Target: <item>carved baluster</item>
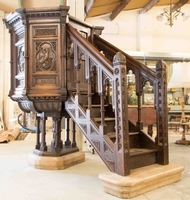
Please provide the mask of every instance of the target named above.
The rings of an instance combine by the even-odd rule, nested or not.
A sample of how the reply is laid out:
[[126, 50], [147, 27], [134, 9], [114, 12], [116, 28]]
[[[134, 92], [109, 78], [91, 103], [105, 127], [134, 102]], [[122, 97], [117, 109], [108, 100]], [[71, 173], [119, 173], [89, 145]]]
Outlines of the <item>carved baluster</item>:
[[76, 93], [79, 97], [80, 93], [80, 70], [81, 64], [79, 63], [76, 68]]
[[55, 140], [56, 134], [55, 125], [55, 121], [53, 118], [53, 123], [52, 128], [53, 138], [51, 142], [51, 150], [54, 151], [55, 149]]
[[136, 90], [137, 100], [137, 104], [138, 118], [136, 124], [138, 129], [141, 130], [143, 129], [143, 122], [140, 120], [142, 119], [141, 116], [141, 104], [142, 90], [142, 86], [140, 74], [139, 72], [135, 74], [136, 84]]
[[80, 95], [80, 70], [81, 66], [79, 54], [79, 50], [75, 41], [74, 46], [74, 64], [76, 72], [76, 95], [80, 96], [78, 95]]
[[55, 125], [55, 151], [58, 152], [60, 151], [62, 146], [61, 135], [61, 118], [63, 117], [57, 116], [53, 118]]
[[67, 122], [66, 127], [66, 135], [65, 146], [70, 146], [71, 144], [71, 142], [69, 138], [69, 131], [70, 133], [69, 124], [70, 119], [68, 116], [66, 119]]
[[92, 92], [95, 93], [97, 92], [97, 72], [95, 66], [93, 69], [93, 74], [92, 78], [93, 76], [92, 83]]
[[41, 143], [40, 150], [43, 151], [47, 151], [46, 138], [46, 124], [47, 116], [46, 118], [44, 111], [41, 115], [42, 123], [42, 130], [41, 139]]
[[37, 127], [36, 134], [36, 144], [35, 148], [38, 149], [40, 149], [40, 131], [41, 133], [40, 128], [40, 116], [38, 113], [36, 116]]
[[74, 121], [72, 121], [72, 128], [73, 136], [72, 147], [76, 147], [76, 126]]
[[108, 79], [106, 82], [106, 103], [110, 104], [111, 102], [110, 103], [111, 98], [111, 94], [110, 83]]
[[115, 160], [115, 172], [120, 175], [125, 176], [129, 174], [130, 172], [130, 166], [129, 145], [129, 133], [128, 120], [127, 103], [128, 105], [127, 98], [127, 90], [126, 85], [127, 81], [126, 72], [126, 59], [124, 55], [122, 53], [118, 52], [114, 57], [113, 61], [114, 69], [114, 88], [113, 93], [115, 100], [114, 99], [115, 105], [114, 104], [115, 110], [116, 136], [115, 149], [114, 147]]
[[103, 133], [106, 134], [106, 130], [105, 127], [106, 129], [105, 116], [105, 84], [103, 84], [103, 78], [104, 80], [103, 76], [104, 77], [102, 74], [102, 90], [100, 94], [100, 101], [101, 107], [100, 111], [101, 115], [101, 126], [102, 126], [104, 130]]
[[85, 76], [84, 82], [86, 82], [85, 80], [87, 80], [88, 86], [88, 107], [89, 111], [91, 109], [92, 99], [92, 80], [91, 73], [90, 64], [90, 60], [88, 54], [85, 54], [84, 57], [85, 58], [83, 64], [83, 68], [85, 72]]
[[90, 76], [88, 79], [88, 109], [91, 110], [92, 98], [92, 83], [91, 85], [92, 81], [92, 77]]
[[169, 160], [168, 151], [168, 118], [167, 99], [167, 88], [166, 69], [166, 63], [161, 60], [156, 63], [156, 78], [155, 89], [156, 87], [155, 96], [156, 105], [157, 121], [157, 132], [156, 141], [158, 150], [158, 154], [157, 160], [159, 164], [168, 164]]

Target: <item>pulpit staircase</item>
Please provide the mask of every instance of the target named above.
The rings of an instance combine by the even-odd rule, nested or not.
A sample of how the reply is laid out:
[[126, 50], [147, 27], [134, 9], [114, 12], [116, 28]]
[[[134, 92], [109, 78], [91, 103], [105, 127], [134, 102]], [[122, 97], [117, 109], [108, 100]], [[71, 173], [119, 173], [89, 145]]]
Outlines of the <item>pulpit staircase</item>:
[[[99, 36], [103, 27], [94, 27], [78, 21], [74, 18], [70, 17], [70, 23], [67, 24], [67, 72], [67, 77], [68, 99], [65, 103], [65, 110], [78, 126], [84, 135], [88, 140], [109, 169], [111, 171], [123, 176], [130, 174], [131, 169], [137, 168], [157, 163], [163, 165], [168, 164], [167, 120], [166, 83], [166, 69], [163, 61], [158, 62], [156, 68], [156, 72], [151, 70], [144, 65], [123, 52], [103, 39]], [[142, 90], [146, 81], [150, 81], [154, 88], [155, 94], [155, 101], [154, 105], [156, 110], [157, 120], [157, 132], [155, 140], [143, 131], [143, 121], [141, 121], [141, 102]], [[135, 75], [136, 81], [136, 88], [138, 116], [137, 124], [133, 124], [128, 116], [127, 91], [127, 74], [128, 70], [132, 70]]]

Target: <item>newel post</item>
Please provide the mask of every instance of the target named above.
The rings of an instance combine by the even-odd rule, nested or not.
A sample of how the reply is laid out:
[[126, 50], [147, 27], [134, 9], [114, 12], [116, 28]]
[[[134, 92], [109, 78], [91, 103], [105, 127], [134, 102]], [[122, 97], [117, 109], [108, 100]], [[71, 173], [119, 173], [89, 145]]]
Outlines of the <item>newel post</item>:
[[156, 83], [155, 87], [156, 89], [155, 94], [155, 98], [157, 121], [157, 133], [156, 142], [158, 150], [158, 155], [157, 160], [159, 164], [161, 164], [165, 165], [169, 163], [168, 148], [168, 117], [167, 98], [167, 84], [166, 69], [166, 65], [164, 61], [161, 60], [156, 63]]
[[130, 172], [129, 151], [129, 141], [128, 120], [128, 111], [127, 104], [128, 106], [127, 97], [127, 87], [126, 66], [126, 59], [124, 55], [120, 52], [118, 52], [114, 57], [113, 61], [114, 79], [113, 95], [114, 100], [115, 114], [115, 120], [116, 128], [115, 126], [116, 134], [116, 140], [114, 150], [116, 163], [115, 170], [116, 173], [123, 176], [128, 175]]

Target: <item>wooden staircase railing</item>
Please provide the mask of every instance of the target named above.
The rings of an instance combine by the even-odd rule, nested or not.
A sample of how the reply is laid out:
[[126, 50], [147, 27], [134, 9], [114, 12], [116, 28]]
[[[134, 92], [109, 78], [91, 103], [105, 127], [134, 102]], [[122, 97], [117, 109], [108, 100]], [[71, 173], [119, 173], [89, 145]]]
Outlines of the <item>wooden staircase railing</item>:
[[[70, 46], [72, 46], [74, 53], [73, 52], [74, 58], [73, 59], [76, 72], [76, 86], [75, 97], [70, 96], [70, 97], [66, 103], [65, 108], [74, 121], [76, 122], [86, 137], [90, 140], [96, 151], [104, 161], [110, 170], [122, 175], [130, 174], [129, 173], [130, 166], [126, 167], [126, 162], [121, 162], [128, 159], [129, 159], [129, 147], [126, 145], [129, 144], [127, 133], [128, 133], [128, 119], [126, 109], [127, 111], [127, 103], [126, 98], [121, 98], [127, 96], [126, 89], [126, 63], [125, 58], [119, 53], [115, 56], [114, 67], [112, 67], [113, 64], [102, 55], [92, 44], [87, 41], [74, 29], [69, 25], [67, 25], [67, 32], [69, 40]], [[116, 121], [116, 136], [117, 144], [114, 148], [113, 142], [108, 138], [107, 133], [105, 119], [105, 111], [106, 83], [111, 82], [113, 92], [119, 94], [116, 96], [120, 99], [113, 98], [113, 104], [118, 117]], [[97, 79], [97, 86], [98, 92], [100, 96], [100, 126], [91, 118], [92, 94], [91, 88], [92, 88], [91, 82], [92, 74], [95, 68], [98, 74]], [[84, 88], [81, 92], [80, 82], [80, 61], [81, 57], [85, 57], [85, 77], [88, 83], [87, 86], [88, 90], [86, 90], [88, 97], [88, 106], [86, 110], [80, 106], [81, 102], [82, 104], [81, 93], [85, 93]]]
[[[130, 174], [131, 165], [130, 161], [135, 159], [131, 156], [130, 141], [129, 124], [127, 108], [127, 79], [126, 75], [128, 70], [131, 69], [135, 75], [136, 79], [136, 94], [138, 98], [138, 120], [135, 129], [139, 131], [140, 137], [137, 139], [146, 141], [152, 148], [157, 149], [155, 156], [156, 163], [163, 164], [168, 164], [168, 150], [167, 117], [167, 101], [166, 96], [167, 92], [166, 81], [166, 70], [164, 62], [161, 61], [157, 63], [156, 72], [152, 71], [142, 64], [98, 36], [92, 30], [93, 37], [88, 41], [89, 36], [84, 38], [80, 33], [69, 24], [67, 24], [67, 71], [68, 89], [69, 93], [67, 102], [65, 104], [65, 108], [68, 113], [76, 123], [95, 149], [107, 166], [109, 170], [123, 176]], [[143, 85], [147, 80], [151, 82], [154, 87], [155, 102], [154, 105], [156, 110], [157, 120], [157, 132], [155, 145], [150, 138], [145, 138], [142, 130], [143, 124], [141, 121], [141, 98]], [[106, 110], [107, 104], [111, 104], [114, 112], [115, 141], [113, 142], [109, 136], [107, 123], [110, 119], [106, 118]], [[100, 119], [98, 123], [96, 118], [94, 118], [93, 113], [94, 99], [97, 99], [97, 93], [99, 100], [94, 102], [100, 105]], [[112, 91], [112, 95], [110, 95], [110, 86]]]
[[141, 98], [144, 86], [147, 80], [153, 85], [154, 91], [154, 106], [156, 110], [156, 114], [157, 122], [156, 120], [157, 130], [156, 141], [158, 152], [157, 162], [164, 165], [168, 164], [169, 160], [168, 155], [168, 119], [167, 96], [167, 88], [166, 71], [166, 67], [165, 63], [161, 60], [156, 63], [156, 72], [150, 69], [142, 63], [138, 61], [113, 45], [108, 42], [97, 35], [94, 35], [94, 39], [93, 43], [99, 51], [100, 51], [110, 60], [112, 60], [116, 52], [120, 51], [126, 57], [127, 61], [127, 69], [132, 70], [135, 75], [136, 83], [136, 89], [137, 100], [138, 120], [136, 124], [139, 130], [143, 130], [143, 124], [141, 120]]

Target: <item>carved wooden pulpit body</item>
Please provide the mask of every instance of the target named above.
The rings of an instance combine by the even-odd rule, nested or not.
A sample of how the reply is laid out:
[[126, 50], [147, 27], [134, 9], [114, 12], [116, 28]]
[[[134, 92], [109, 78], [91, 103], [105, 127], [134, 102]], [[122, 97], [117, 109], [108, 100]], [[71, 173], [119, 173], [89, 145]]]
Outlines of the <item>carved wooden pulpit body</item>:
[[66, 99], [67, 95], [66, 84], [66, 28], [66, 18], [69, 7], [61, 7], [61, 6], [55, 9], [17, 9], [16, 12], [10, 14], [6, 19], [6, 23], [11, 35], [11, 87], [9, 95], [13, 100], [18, 102], [21, 109], [25, 112], [33, 110], [41, 112], [61, 111], [62, 104]]
[[[11, 37], [11, 86], [9, 94], [10, 98], [18, 103], [20, 108], [25, 112], [35, 111], [37, 113], [37, 121], [42, 120], [42, 128], [37, 127], [37, 132], [42, 131], [41, 142], [39, 138], [39, 134], [37, 134], [37, 138], [36, 149], [43, 151], [47, 151], [47, 147], [45, 139], [46, 130], [45, 126], [46, 126], [45, 122], [47, 117], [52, 117], [53, 121], [53, 139], [51, 145], [51, 150], [55, 151], [57, 156], [59, 155], [63, 145], [60, 135], [61, 131], [61, 120], [63, 116], [69, 117], [68, 116], [64, 109], [64, 104], [67, 98], [67, 87], [66, 73], [67, 69], [66, 64], [66, 20], [69, 8], [68, 6], [60, 6], [56, 8], [32, 9], [17, 9], [15, 12], [8, 15], [4, 22], [9, 30]], [[40, 126], [38, 122], [36, 123]]]

